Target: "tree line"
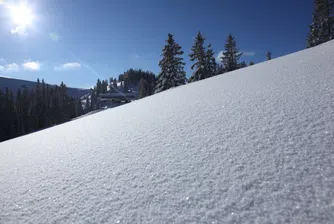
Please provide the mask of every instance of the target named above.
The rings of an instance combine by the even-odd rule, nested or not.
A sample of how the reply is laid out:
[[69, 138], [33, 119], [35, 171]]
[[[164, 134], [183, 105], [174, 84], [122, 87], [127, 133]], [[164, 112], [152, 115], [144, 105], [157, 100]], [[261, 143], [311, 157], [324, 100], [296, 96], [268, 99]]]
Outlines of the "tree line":
[[[193, 63], [191, 67], [193, 72], [189, 79], [187, 79], [184, 69], [185, 64], [182, 57], [184, 53], [181, 47], [174, 39], [173, 34], [169, 33], [164, 47], [162, 51], [162, 58], [159, 63], [159, 66], [161, 70], [157, 77], [154, 93], [158, 93], [174, 87], [201, 80], [220, 74], [236, 70], [247, 66], [245, 62], [239, 62], [242, 54], [237, 47], [236, 40], [231, 34], [228, 35], [224, 49], [223, 54], [220, 59], [222, 64], [221, 65], [216, 62], [211, 44], [205, 45], [205, 38], [202, 33], [198, 31], [193, 45], [191, 49], [191, 53], [189, 54], [190, 60]], [[250, 65], [254, 64], [252, 61]]]
[[45, 84], [44, 79], [42, 82], [38, 79], [35, 87], [31, 89], [26, 88], [19, 88], [14, 96], [13, 92], [7, 88], [4, 92], [0, 90], [0, 121], [1, 125], [0, 130], [0, 141], [6, 140], [26, 134], [59, 124], [63, 123], [83, 114], [83, 110], [79, 99], [75, 99], [67, 95], [67, 87], [63, 82], [58, 86]]

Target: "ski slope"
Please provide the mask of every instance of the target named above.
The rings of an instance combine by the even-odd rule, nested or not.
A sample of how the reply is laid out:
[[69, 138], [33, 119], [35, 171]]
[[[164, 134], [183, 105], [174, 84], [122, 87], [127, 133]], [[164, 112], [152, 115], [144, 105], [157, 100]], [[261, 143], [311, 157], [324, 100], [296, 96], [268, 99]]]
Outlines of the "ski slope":
[[0, 143], [0, 223], [334, 223], [334, 41], [323, 45], [222, 75], [166, 91], [156, 95], [19, 138]]

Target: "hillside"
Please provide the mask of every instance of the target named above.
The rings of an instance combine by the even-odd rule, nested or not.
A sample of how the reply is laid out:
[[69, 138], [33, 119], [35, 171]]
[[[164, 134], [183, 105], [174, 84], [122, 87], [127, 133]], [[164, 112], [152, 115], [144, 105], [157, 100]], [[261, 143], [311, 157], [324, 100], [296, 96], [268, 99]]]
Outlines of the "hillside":
[[320, 46], [222, 75], [176, 88], [127, 104], [32, 134], [0, 143], [0, 222], [5, 223], [147, 223], [334, 223], [334, 64], [334, 40]]
[[[4, 77], [0, 77], [0, 90], [5, 91], [6, 87], [11, 90], [12, 90], [14, 95], [16, 94], [18, 88], [22, 88], [26, 87], [30, 89], [34, 88], [36, 86], [36, 82], [24, 80], [10, 78]], [[68, 87], [67, 90], [67, 94], [72, 97], [77, 98], [79, 98], [88, 93], [89, 93], [89, 90], [85, 89], [74, 88]]]

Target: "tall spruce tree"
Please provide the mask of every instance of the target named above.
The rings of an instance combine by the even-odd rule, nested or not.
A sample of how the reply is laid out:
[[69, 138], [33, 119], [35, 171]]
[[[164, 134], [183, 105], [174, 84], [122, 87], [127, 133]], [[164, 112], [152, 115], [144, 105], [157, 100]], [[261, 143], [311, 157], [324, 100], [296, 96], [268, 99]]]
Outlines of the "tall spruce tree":
[[192, 82], [204, 79], [208, 77], [209, 77], [207, 65], [206, 48], [205, 50], [204, 43], [205, 39], [202, 34], [198, 31], [197, 35], [196, 36], [194, 44], [191, 49], [192, 53], [188, 56], [190, 56], [190, 60], [195, 63], [190, 67], [193, 71], [193, 75], [189, 78], [189, 82]]
[[214, 56], [214, 53], [211, 47], [211, 45], [209, 45], [207, 50], [206, 53], [206, 64], [208, 72], [209, 76], [208, 74], [209, 77], [214, 76], [217, 74], [217, 68], [218, 70], [216, 60]]
[[173, 38], [173, 34], [168, 34], [167, 44], [164, 47], [162, 51], [162, 58], [159, 63], [161, 70], [158, 76], [157, 84], [155, 88], [155, 93], [161, 92], [173, 87], [177, 87], [186, 83], [186, 74], [184, 70], [184, 64], [182, 56], [184, 52], [182, 51], [181, 46], [177, 44]]
[[191, 61], [196, 62], [190, 67], [194, 71], [192, 75], [189, 80], [189, 82], [191, 82], [200, 80], [216, 75], [217, 65], [214, 57], [214, 53], [210, 45], [206, 48], [204, 44], [205, 39], [202, 34], [198, 31], [194, 44], [191, 50], [193, 52], [189, 55]]
[[332, 0], [314, 0], [314, 9], [312, 17], [312, 22], [310, 26], [309, 27], [309, 32], [307, 38], [307, 47], [313, 47], [325, 42], [326, 42], [334, 38], [333, 28], [332, 28], [334, 21], [334, 1]]
[[241, 57], [242, 55], [236, 45], [236, 41], [232, 34], [229, 34], [225, 46], [225, 51], [223, 52], [223, 56], [221, 57], [223, 65], [226, 72], [229, 72], [235, 70], [239, 68], [238, 61]]

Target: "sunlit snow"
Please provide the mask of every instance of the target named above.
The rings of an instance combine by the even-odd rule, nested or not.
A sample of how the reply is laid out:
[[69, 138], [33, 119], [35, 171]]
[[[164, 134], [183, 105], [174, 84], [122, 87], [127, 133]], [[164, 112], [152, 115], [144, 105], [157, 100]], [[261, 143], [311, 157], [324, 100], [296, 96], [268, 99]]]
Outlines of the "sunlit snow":
[[191, 223], [334, 223], [334, 41], [320, 46], [233, 72], [183, 86], [115, 108], [107, 110], [61, 125], [5, 142], [0, 144], [0, 223]]

